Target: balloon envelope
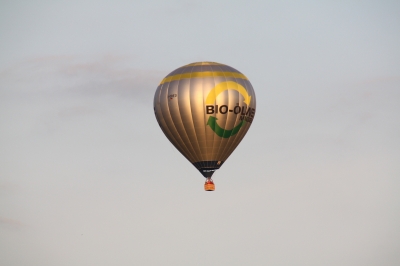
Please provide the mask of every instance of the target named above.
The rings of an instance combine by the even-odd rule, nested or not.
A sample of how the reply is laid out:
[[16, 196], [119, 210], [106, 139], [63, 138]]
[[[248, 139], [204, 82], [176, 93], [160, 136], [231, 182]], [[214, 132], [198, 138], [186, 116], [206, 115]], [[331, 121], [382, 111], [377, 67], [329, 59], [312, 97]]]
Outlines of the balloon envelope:
[[162, 80], [156, 91], [154, 99], [154, 109], [156, 118], [163, 132], [173, 145], [206, 177], [211, 177], [215, 170], [219, 169], [244, 137], [251, 125], [255, 115], [256, 105], [256, 99], [254, 91], [247, 77], [235, 69], [226, 65], [213, 62], [199, 62], [183, 66], [173, 71]]

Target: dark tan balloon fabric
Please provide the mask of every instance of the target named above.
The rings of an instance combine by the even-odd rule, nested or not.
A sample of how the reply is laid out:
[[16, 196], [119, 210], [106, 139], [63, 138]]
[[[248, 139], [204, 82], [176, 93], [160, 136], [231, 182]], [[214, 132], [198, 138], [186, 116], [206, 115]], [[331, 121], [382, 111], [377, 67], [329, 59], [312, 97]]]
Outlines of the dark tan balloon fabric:
[[162, 80], [156, 91], [154, 99], [154, 109], [157, 121], [166, 136], [177, 149], [207, 177], [211, 176], [215, 170], [219, 168], [235, 149], [248, 131], [254, 118], [256, 107], [256, 99], [254, 91], [247, 77], [235, 69], [226, 65], [212, 62], [199, 62], [180, 67], [172, 72]]

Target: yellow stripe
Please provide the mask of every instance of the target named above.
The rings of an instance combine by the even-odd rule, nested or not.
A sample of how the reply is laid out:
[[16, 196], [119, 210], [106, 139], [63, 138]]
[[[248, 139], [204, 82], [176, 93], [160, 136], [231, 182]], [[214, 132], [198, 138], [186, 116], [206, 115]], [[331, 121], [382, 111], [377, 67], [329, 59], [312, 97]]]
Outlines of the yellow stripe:
[[182, 79], [193, 78], [217, 77], [231, 77], [243, 79], [248, 80], [246, 76], [240, 73], [234, 72], [219, 72], [208, 71], [204, 72], [200, 72], [186, 73], [169, 76], [165, 78], [161, 81], [160, 85], [165, 83]]

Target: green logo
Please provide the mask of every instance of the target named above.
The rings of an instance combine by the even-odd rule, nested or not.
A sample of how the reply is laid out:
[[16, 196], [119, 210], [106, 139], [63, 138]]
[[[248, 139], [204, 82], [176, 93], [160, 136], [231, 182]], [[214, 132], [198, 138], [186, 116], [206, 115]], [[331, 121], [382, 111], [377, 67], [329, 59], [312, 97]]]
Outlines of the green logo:
[[[252, 122], [255, 113], [255, 109], [248, 106], [250, 105], [251, 97], [243, 86], [235, 82], [231, 81], [226, 81], [218, 84], [210, 91], [206, 99], [206, 113], [211, 114], [218, 113], [225, 114], [229, 111], [237, 115], [240, 114], [240, 118], [241, 122], [236, 126], [232, 129], [228, 130], [223, 128], [218, 125], [216, 116], [210, 116], [208, 120], [207, 125], [220, 137], [224, 138], [228, 138], [238, 133], [241, 127], [247, 122]], [[236, 105], [231, 111], [226, 105], [217, 106], [219, 105], [214, 105], [217, 97], [219, 94], [227, 90], [236, 90], [244, 97], [244, 101], [248, 107]]]

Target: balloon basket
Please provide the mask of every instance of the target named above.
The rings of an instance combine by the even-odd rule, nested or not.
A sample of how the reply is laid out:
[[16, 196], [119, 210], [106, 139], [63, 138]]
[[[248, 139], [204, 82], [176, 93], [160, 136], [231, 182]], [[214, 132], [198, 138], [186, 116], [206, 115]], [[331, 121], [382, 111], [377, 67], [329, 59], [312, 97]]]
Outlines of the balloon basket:
[[212, 180], [207, 180], [204, 185], [205, 192], [206, 191], [214, 191], [215, 189], [215, 185]]

